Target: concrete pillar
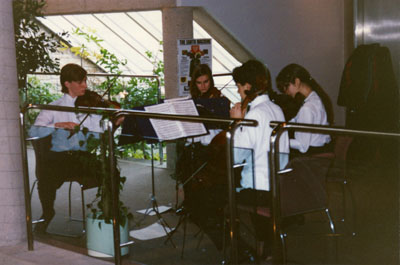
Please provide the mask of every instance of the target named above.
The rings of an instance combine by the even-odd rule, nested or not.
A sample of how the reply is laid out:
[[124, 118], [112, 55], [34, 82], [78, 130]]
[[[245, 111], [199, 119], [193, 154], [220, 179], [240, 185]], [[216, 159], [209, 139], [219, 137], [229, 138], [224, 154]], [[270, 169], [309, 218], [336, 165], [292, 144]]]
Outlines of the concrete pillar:
[[24, 198], [20, 144], [19, 121], [19, 104], [16, 63], [12, 5], [12, 0], [4, 0], [0, 2], [0, 57], [3, 61], [0, 65], [0, 246], [7, 246], [14, 245], [23, 241], [26, 237]]
[[[164, 60], [165, 88], [165, 98], [173, 98], [178, 96], [178, 89], [179, 85], [178, 80], [178, 59], [177, 57], [178, 53], [177, 40], [184, 38], [193, 38], [193, 13], [192, 8], [166, 8], [162, 9], [163, 38]], [[175, 168], [176, 154], [175, 144], [167, 144], [167, 167], [172, 169]]]
[[165, 86], [165, 94], [166, 98], [178, 97], [178, 59], [177, 40], [184, 38], [193, 38], [193, 13], [192, 8], [183, 7], [185, 8], [166, 8], [162, 9], [163, 34], [164, 62]]

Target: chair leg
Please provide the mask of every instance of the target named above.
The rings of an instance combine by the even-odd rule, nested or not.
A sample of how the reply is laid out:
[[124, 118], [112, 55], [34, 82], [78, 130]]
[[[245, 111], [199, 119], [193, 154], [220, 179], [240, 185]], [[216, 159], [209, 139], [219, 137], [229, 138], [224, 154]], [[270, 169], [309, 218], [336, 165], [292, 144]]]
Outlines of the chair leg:
[[82, 206], [81, 204], [82, 210], [82, 217], [83, 233], [87, 232], [86, 231], [86, 222], [85, 207], [84, 190], [82, 184], [81, 187], [81, 200]]
[[37, 179], [35, 180], [34, 181], [31, 188], [30, 193], [30, 199], [32, 202], [32, 196], [34, 188], [38, 180]]
[[182, 247], [181, 258], [183, 258], [185, 245], [186, 234], [187, 222], [187, 216], [184, 216], [185, 220], [184, 218], [184, 231], [183, 240]]
[[225, 209], [224, 208], [223, 219], [223, 233], [222, 244], [223, 258], [223, 262], [221, 263], [225, 264], [226, 262], [226, 233], [227, 221], [227, 217]]
[[333, 234], [336, 234], [336, 231], [334, 223], [331, 216], [330, 212], [328, 208], [326, 208], [325, 211], [329, 221], [330, 225], [330, 229]]
[[[356, 221], [357, 223], [356, 211], [355, 200], [353, 192], [351, 187], [351, 183], [346, 181], [345, 184], [348, 190], [350, 197], [351, 204], [352, 218], [352, 229], [351, 233], [354, 237], [356, 234]], [[344, 212], [345, 210], [347, 208], [344, 208]], [[345, 195], [344, 193], [344, 197], [346, 197]]]
[[69, 201], [69, 220], [72, 220], [72, 212], [71, 207], [72, 209], [71, 202], [71, 192], [72, 186], [72, 182], [71, 180], [69, 187], [69, 197], [68, 195]]
[[287, 234], [282, 232], [280, 232], [280, 236], [282, 248], [282, 264], [287, 264], [287, 253], [286, 238]]
[[82, 219], [73, 218], [72, 215], [72, 208], [71, 195], [72, 185], [73, 181], [71, 181], [69, 187], [69, 220], [72, 221], [81, 221], [82, 223], [82, 233], [85, 233], [86, 225], [85, 207], [84, 190], [82, 185], [80, 184], [79, 183], [81, 194], [81, 203], [82, 215]]
[[342, 195], [343, 193], [342, 198], [343, 196], [342, 201], [342, 213], [343, 211], [342, 220], [340, 221], [345, 222], [347, 220], [346, 211], [347, 200], [346, 199], [347, 195], [346, 197], [346, 187], [347, 183], [344, 179], [344, 181], [341, 186], [342, 186]]

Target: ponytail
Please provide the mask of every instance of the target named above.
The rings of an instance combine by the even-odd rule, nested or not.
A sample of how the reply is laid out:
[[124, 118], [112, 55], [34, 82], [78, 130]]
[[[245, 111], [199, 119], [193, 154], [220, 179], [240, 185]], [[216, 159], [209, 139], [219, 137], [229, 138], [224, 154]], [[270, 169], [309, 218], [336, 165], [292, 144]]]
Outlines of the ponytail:
[[276, 82], [278, 89], [283, 93], [285, 89], [290, 83], [294, 84], [297, 77], [301, 82], [306, 84], [314, 91], [315, 91], [320, 98], [324, 106], [325, 110], [327, 114], [327, 118], [329, 125], [333, 125], [334, 121], [333, 105], [328, 95], [323, 89], [315, 80], [305, 68], [297, 64], [289, 64], [281, 70], [276, 78]]

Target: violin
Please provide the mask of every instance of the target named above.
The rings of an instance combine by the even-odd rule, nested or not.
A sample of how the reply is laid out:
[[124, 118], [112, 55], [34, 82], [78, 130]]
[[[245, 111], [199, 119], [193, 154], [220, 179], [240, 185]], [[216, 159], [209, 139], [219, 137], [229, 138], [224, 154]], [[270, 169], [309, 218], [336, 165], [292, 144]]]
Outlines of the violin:
[[220, 98], [222, 95], [221, 91], [214, 87], [210, 87], [210, 89], [205, 93], [202, 95], [197, 96], [200, 98]]
[[75, 102], [75, 106], [77, 107], [81, 106], [92, 107], [111, 108], [115, 108], [120, 109], [121, 107], [120, 103], [119, 103], [115, 101], [108, 100], [103, 98], [105, 96], [102, 96], [95, 92], [90, 90], [86, 90], [84, 95], [80, 96], [78, 96]]
[[[105, 92], [103, 96], [102, 96], [95, 92], [90, 90], [86, 90], [84, 95], [80, 96], [78, 96], [75, 102], [75, 107], [81, 107], [79, 106], [90, 107], [111, 108], [115, 108], [120, 109], [121, 107], [120, 103], [119, 103], [115, 101], [107, 100], [103, 98], [104, 96], [108, 91]], [[82, 125], [85, 120], [89, 117], [90, 113], [88, 113], [82, 120], [79, 124], [79, 128]], [[72, 131], [68, 138], [68, 139], [72, 137], [75, 133], [76, 132]], [[117, 121], [118, 125], [123, 121], [123, 117], [121, 117], [121, 120]]]

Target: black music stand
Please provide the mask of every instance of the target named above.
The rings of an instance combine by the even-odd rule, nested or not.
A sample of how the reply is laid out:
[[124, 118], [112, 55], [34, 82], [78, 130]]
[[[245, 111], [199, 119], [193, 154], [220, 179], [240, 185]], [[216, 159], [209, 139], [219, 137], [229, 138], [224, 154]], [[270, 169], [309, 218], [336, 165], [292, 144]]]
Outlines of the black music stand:
[[[152, 207], [147, 208], [152, 210], [155, 212], [167, 235], [166, 242], [170, 241], [175, 246], [171, 238], [183, 222], [184, 226], [184, 233], [186, 233], [186, 225], [187, 215], [182, 207], [178, 208], [178, 201], [175, 207], [178, 214], [182, 210], [182, 214], [175, 229], [168, 231], [165, 227], [171, 228], [162, 217], [158, 210], [158, 204], [155, 196], [154, 173], [153, 144], [156, 142], [161, 142], [156, 133], [149, 119], [140, 117], [127, 116], [124, 121], [121, 134], [119, 141], [119, 145], [122, 145], [144, 140], [151, 144], [152, 166], [152, 195], [151, 199]], [[221, 97], [222, 98], [208, 99], [194, 99], [195, 105], [200, 116], [205, 117], [229, 117], [230, 102], [227, 98]], [[207, 129], [225, 129], [219, 125], [203, 123]], [[205, 162], [201, 167], [196, 170], [183, 184], [184, 185], [192, 179], [206, 164]], [[144, 106], [133, 108], [136, 110], [144, 111]], [[176, 191], [178, 191], [178, 177], [176, 180]], [[194, 135], [185, 138], [192, 138], [202, 135]], [[184, 243], [183, 241], [182, 255], [183, 257]], [[145, 216], [149, 213], [146, 209]]]
[[[162, 226], [166, 234], [169, 235], [171, 230], [172, 230], [168, 223], [164, 220], [159, 211], [155, 192], [154, 167], [154, 158], [153, 151], [155, 142], [156, 144], [161, 142], [158, 138], [148, 118], [144, 118], [138, 117], [127, 116], [124, 120], [122, 127], [122, 132], [118, 144], [123, 145], [133, 143], [140, 141], [145, 141], [151, 145], [151, 175], [152, 191], [150, 201], [150, 206], [146, 209], [143, 220], [152, 210], [155, 213], [159, 222]], [[134, 108], [134, 110], [144, 110], [144, 106]], [[168, 239], [175, 248], [176, 246], [169, 236]], [[167, 227], [169, 230], [168, 232]]]

